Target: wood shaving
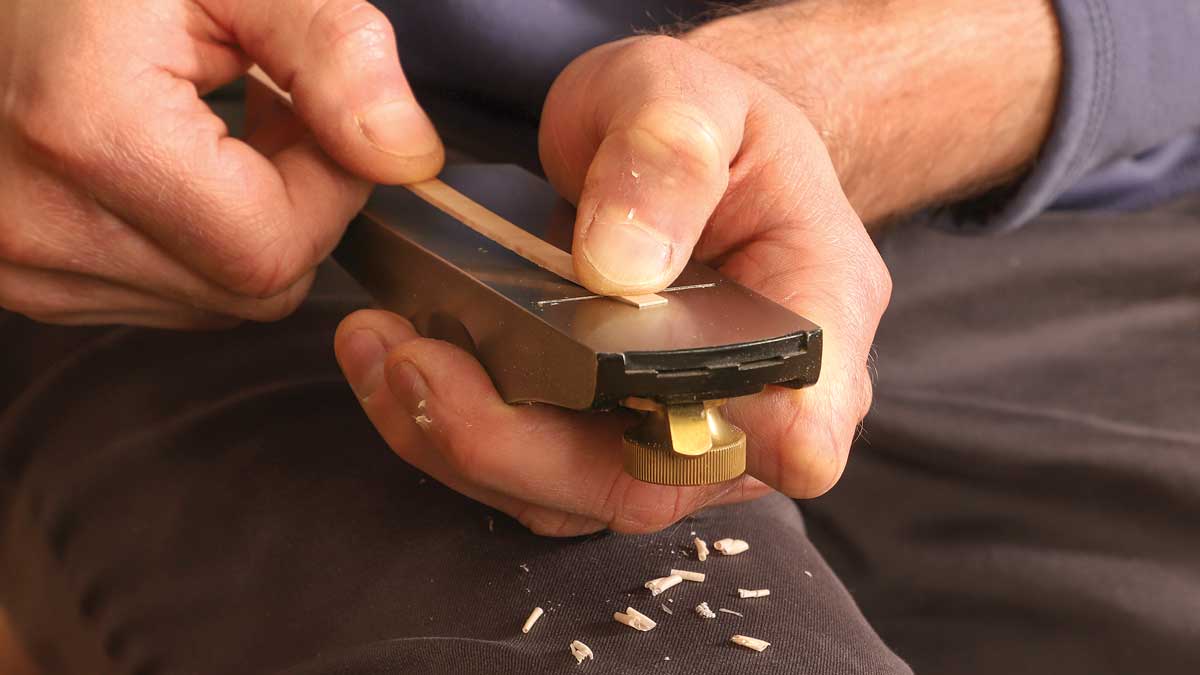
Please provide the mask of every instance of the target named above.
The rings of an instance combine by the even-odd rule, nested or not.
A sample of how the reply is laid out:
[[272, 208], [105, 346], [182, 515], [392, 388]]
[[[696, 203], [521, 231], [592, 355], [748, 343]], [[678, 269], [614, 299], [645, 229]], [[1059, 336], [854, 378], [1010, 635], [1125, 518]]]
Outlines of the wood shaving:
[[746, 541], [738, 539], [732, 539], [726, 538], [714, 542], [713, 548], [725, 555], [736, 555], [744, 552], [749, 549], [749, 545]]
[[702, 562], [707, 559], [709, 552], [706, 542], [698, 537], [694, 538], [694, 544], [698, 560]]
[[743, 599], [750, 598], [755, 598], [769, 596], [771, 591], [768, 589], [749, 590], [740, 588], [738, 590], [739, 597]]
[[581, 664], [584, 659], [594, 659], [594, 655], [591, 649], [585, 644], [577, 640], [575, 640], [570, 643], [570, 651], [573, 657], [577, 660], [577, 664]]
[[673, 611], [668, 607], [664, 604], [660, 604], [660, 608], [665, 612], [670, 615], [673, 615]]
[[626, 612], [618, 612], [614, 613], [613, 618], [618, 622], [640, 631], [645, 632], [651, 630], [657, 626], [656, 622], [631, 607], [627, 607]]
[[424, 430], [427, 430], [431, 427], [433, 420], [424, 413], [427, 404], [425, 400], [420, 400], [417, 405], [417, 409], [420, 414], [413, 418], [416, 423]]
[[526, 563], [522, 563], [518, 566], [523, 572], [527, 573], [531, 573], [531, 569], [529, 567]]
[[649, 589], [654, 597], [674, 586], [682, 582], [682, 577], [678, 575], [673, 574], [668, 576], [654, 579], [649, 581], [644, 584], [645, 588]]
[[702, 573], [684, 570], [671, 569], [670, 574], [674, 576], [678, 576], [684, 580], [694, 582], [704, 582], [706, 574]]
[[717, 611], [730, 614], [735, 615], [739, 617], [743, 617], [744, 619], [744, 614], [736, 611], [723, 608], [719, 608]]
[[713, 612], [706, 602], [703, 602], [698, 605], [695, 608], [696, 613], [703, 618], [708, 619], [716, 618], [716, 613]]
[[533, 626], [543, 614], [544, 610], [540, 607], [535, 607], [526, 620], [522, 628], [522, 633], [528, 634]]
[[731, 642], [740, 646], [760, 652], [764, 651], [771, 644], [763, 640], [751, 637], [739, 635], [735, 635], [731, 637]]
[[810, 578], [813, 578], [813, 574], [808, 570], [804, 570], [804, 574]]

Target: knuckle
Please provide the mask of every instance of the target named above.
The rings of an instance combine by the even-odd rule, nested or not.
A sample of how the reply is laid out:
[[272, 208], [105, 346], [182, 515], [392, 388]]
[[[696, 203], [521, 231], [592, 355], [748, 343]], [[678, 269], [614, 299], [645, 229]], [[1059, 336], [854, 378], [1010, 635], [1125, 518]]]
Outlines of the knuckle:
[[641, 37], [629, 43], [626, 49], [626, 56], [637, 63], [652, 65], [671, 59], [674, 55], [692, 49], [682, 41], [672, 36], [659, 34]]
[[310, 274], [307, 279], [301, 279], [276, 295], [264, 299], [252, 300], [247, 304], [231, 307], [221, 307], [222, 311], [240, 319], [258, 322], [275, 322], [287, 318], [296, 312], [303, 303], [312, 285], [313, 278]]
[[[217, 273], [216, 281], [229, 291], [242, 296], [262, 300], [273, 300], [287, 292], [312, 270], [316, 262], [298, 253], [295, 246], [286, 240], [280, 228], [270, 227], [247, 228], [240, 232], [236, 242], [225, 242], [225, 246], [230, 248], [221, 257], [225, 259]], [[264, 303], [263, 308], [275, 307], [270, 303]]]
[[794, 448], [786, 453], [797, 458], [791, 467], [787, 467], [781, 477], [781, 491], [791, 497], [799, 499], [808, 499], [818, 497], [829, 491], [836, 483], [840, 477], [844, 464], [838, 465], [824, 458], [830, 458], [833, 453], [822, 451], [815, 451], [810, 448]]
[[780, 491], [791, 497], [804, 499], [818, 497], [833, 487], [842, 474], [848, 453], [848, 443], [844, 444], [838, 437], [836, 425], [832, 420], [814, 425], [811, 417], [797, 411], [785, 429], [777, 446], [779, 464], [777, 476]]
[[42, 248], [36, 240], [26, 235], [19, 226], [0, 226], [0, 259], [10, 264], [36, 266], [43, 262], [43, 253]]
[[36, 321], [54, 323], [54, 317], [70, 309], [61, 302], [61, 298], [45, 292], [45, 290], [32, 287], [9, 275], [1, 275], [0, 280], [0, 306], [9, 311], [26, 316]]
[[287, 282], [283, 267], [283, 262], [275, 256], [258, 253], [248, 253], [237, 256], [225, 265], [220, 275], [220, 281], [231, 291], [251, 298], [267, 299], [277, 295], [287, 288]]
[[872, 244], [872, 251], [865, 275], [867, 290], [867, 301], [881, 312], [885, 309], [890, 302], [893, 291], [893, 280], [886, 264]]
[[610, 529], [616, 532], [630, 534], [647, 534], [663, 530], [687, 515], [682, 488], [669, 488], [642, 483], [622, 474], [610, 494], [604, 511], [613, 514], [608, 520]]
[[293, 297], [289, 291], [275, 297], [256, 302], [250, 307], [237, 311], [234, 315], [240, 318], [257, 322], [271, 323], [285, 319], [296, 312], [302, 301], [302, 297]]
[[574, 536], [582, 532], [576, 517], [566, 511], [552, 511], [535, 507], [523, 511], [517, 519], [535, 535], [556, 538]]
[[669, 517], [663, 514], [654, 514], [638, 513], [636, 514], [624, 514], [615, 521], [612, 529], [617, 532], [627, 534], [650, 534], [662, 531], [683, 517]]
[[327, 0], [314, 15], [310, 29], [310, 37], [330, 51], [340, 52], [361, 56], [387, 57], [394, 41], [394, 30], [389, 20], [378, 8], [365, 0]]
[[673, 99], [661, 99], [638, 112], [626, 132], [632, 150], [639, 160], [661, 167], [666, 178], [675, 177], [682, 181], [705, 182], [717, 179], [729, 170], [722, 159], [724, 155], [717, 128], [704, 112], [689, 104]]
[[854, 388], [852, 409], [854, 413], [853, 423], [857, 425], [868, 415], [873, 404], [873, 389], [870, 372], [870, 364], [866, 364], [860, 370], [857, 383]]

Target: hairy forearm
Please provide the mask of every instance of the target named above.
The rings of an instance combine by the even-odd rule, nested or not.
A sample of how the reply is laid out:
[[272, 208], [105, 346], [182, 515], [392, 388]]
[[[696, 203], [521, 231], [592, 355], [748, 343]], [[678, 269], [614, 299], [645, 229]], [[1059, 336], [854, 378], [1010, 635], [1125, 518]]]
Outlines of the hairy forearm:
[[682, 38], [763, 79], [804, 109], [825, 139], [846, 192], [863, 220], [873, 224], [920, 208], [968, 196], [1013, 179], [1034, 160], [1051, 126], [1061, 73], [1058, 26], [1049, 0], [982, 0], [966, 3], [949, 0], [801, 0], [776, 4], [719, 19], [688, 32]]

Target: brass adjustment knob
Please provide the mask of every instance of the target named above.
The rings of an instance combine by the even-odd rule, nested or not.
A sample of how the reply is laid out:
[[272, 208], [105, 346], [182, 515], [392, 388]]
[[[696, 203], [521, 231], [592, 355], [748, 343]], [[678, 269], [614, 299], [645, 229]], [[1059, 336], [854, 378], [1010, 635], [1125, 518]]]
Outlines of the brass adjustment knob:
[[641, 421], [624, 433], [624, 468], [634, 478], [647, 482], [666, 485], [706, 485], [730, 480], [744, 474], [746, 465], [746, 437], [743, 431], [727, 421], [721, 413], [722, 400], [666, 405], [645, 399], [627, 399], [622, 403], [627, 407], [646, 412]]

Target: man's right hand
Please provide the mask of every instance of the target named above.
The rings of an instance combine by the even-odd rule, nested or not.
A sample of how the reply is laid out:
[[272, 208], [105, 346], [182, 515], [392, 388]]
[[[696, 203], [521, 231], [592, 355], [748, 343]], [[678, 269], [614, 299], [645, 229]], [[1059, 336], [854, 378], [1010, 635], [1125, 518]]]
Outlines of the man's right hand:
[[[272, 320], [290, 313], [306, 295], [318, 263], [327, 256], [374, 183], [404, 183], [432, 177], [440, 170], [445, 153], [432, 125], [416, 102], [399, 64], [394, 35], [386, 17], [364, 0], [62, 0], [0, 0], [0, 307], [48, 322], [78, 325], [120, 323], [172, 328], [218, 327], [241, 319]], [[239, 77], [255, 61], [294, 96], [298, 123], [263, 125], [244, 142], [233, 138], [199, 96]]]

